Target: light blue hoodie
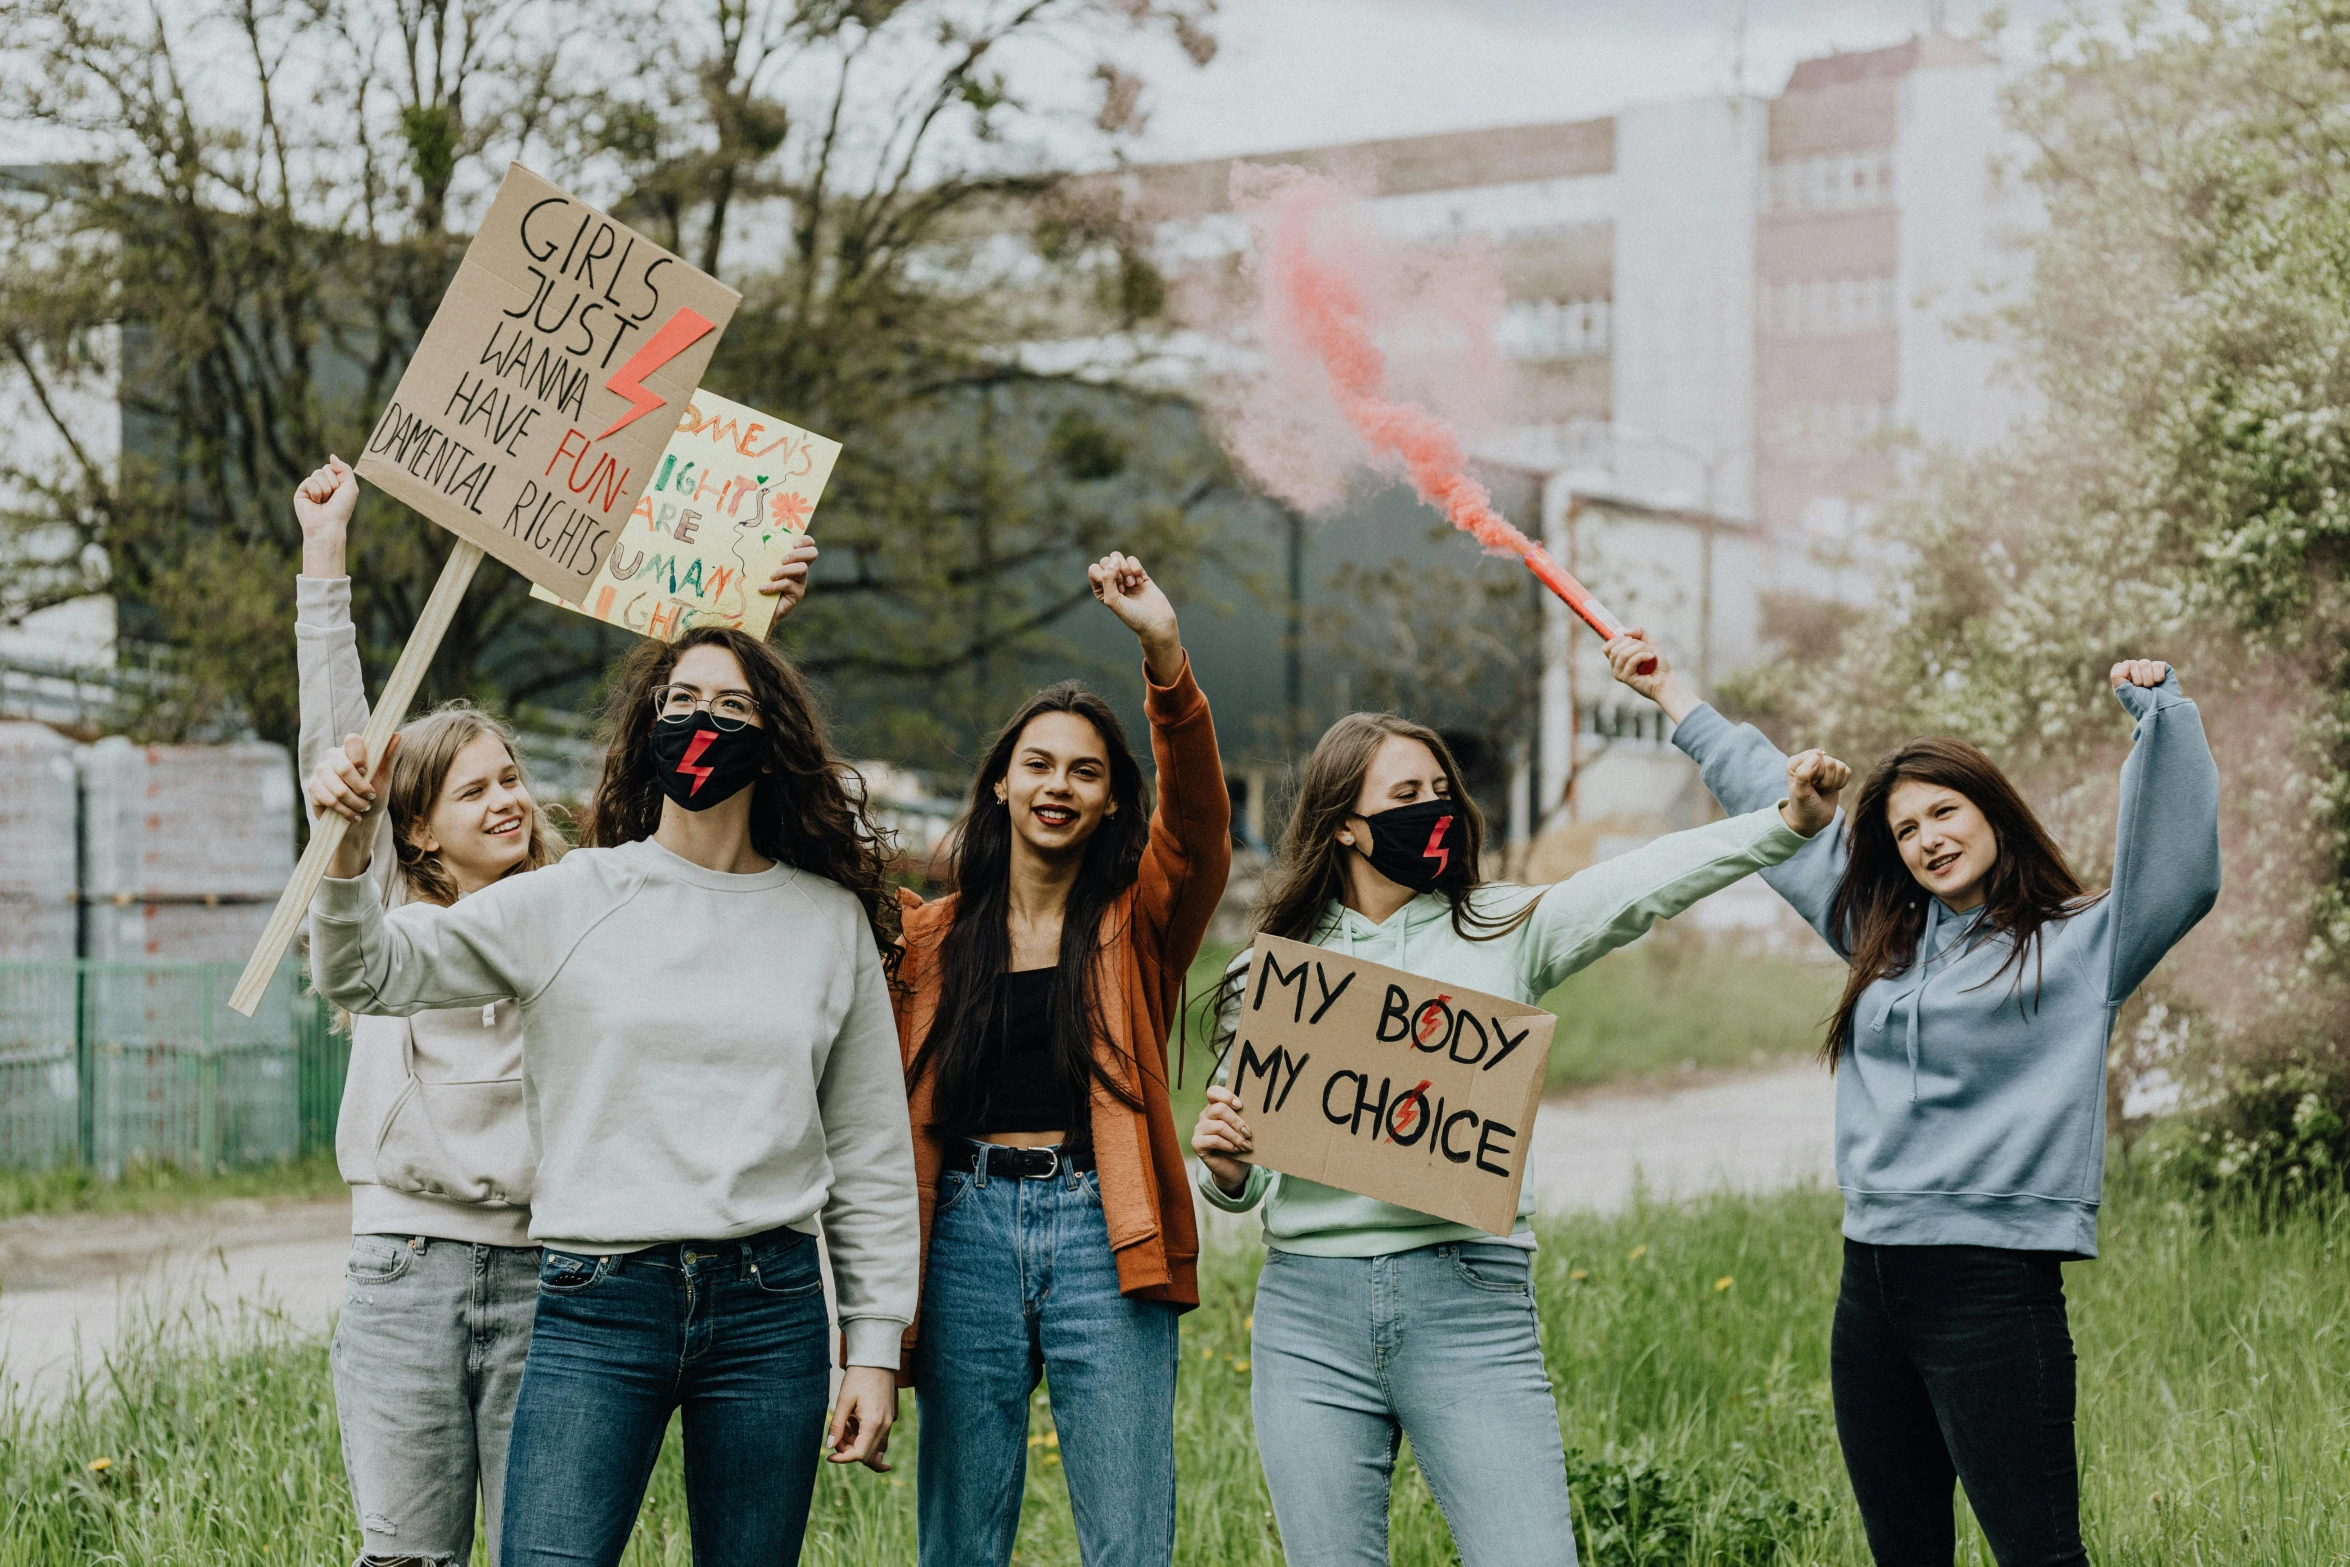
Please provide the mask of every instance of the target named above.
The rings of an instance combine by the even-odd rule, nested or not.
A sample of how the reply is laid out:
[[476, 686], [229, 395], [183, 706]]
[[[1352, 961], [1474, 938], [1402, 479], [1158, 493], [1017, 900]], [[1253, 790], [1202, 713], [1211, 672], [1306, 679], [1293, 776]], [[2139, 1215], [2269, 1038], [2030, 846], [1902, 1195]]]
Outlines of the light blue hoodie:
[[[1837, 1169], [1848, 1238], [1883, 1245], [1968, 1244], [2095, 1257], [2104, 1158], [2106, 1053], [2114, 1013], [2166, 953], [2213, 905], [2220, 887], [2217, 774], [2196, 706], [2181, 695], [2175, 671], [2155, 690], [2124, 684], [2115, 695], [2137, 719], [2135, 745], [2122, 770], [2113, 887], [2078, 913], [2043, 926], [2043, 949], [2027, 959], [2020, 985], [2004, 938], [1972, 940], [1977, 919], [1930, 899], [1917, 962], [1865, 990], [1854, 1014], [1854, 1042], [1840, 1062], [1837, 1087]], [[1705, 784], [1729, 812], [1744, 811], [1783, 792], [1786, 757], [1752, 726], [1733, 726], [1709, 707], [1699, 707], [1678, 728], [1673, 742], [1699, 763]], [[1835, 825], [1763, 876], [1842, 954], [1847, 945], [1828, 925], [1828, 906], [1848, 859], [1843, 814]]]

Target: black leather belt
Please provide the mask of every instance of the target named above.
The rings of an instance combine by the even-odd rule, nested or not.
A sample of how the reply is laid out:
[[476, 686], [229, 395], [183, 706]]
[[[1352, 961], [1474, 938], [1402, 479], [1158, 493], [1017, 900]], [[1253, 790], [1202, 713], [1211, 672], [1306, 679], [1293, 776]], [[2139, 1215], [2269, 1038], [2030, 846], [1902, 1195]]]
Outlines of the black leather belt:
[[1091, 1147], [1070, 1148], [1059, 1146], [1023, 1148], [965, 1139], [947, 1153], [946, 1169], [978, 1173], [983, 1167], [988, 1177], [1021, 1179], [1048, 1178], [1064, 1172], [1082, 1173], [1096, 1168]]

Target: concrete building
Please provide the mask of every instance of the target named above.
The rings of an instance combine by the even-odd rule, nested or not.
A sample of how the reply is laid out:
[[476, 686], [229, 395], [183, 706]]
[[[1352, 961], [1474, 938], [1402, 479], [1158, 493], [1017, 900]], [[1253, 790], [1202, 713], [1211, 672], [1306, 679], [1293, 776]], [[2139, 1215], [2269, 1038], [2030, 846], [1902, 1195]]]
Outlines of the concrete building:
[[[2013, 235], [2032, 219], [2028, 204], [1993, 175], [2002, 140], [1998, 63], [1971, 45], [1933, 34], [1891, 48], [1833, 55], [1799, 65], [1776, 97], [1707, 98], [1633, 106], [1609, 118], [1438, 135], [1267, 155], [1246, 162], [1307, 164], [1370, 180], [1375, 219], [1396, 236], [1431, 242], [1475, 236], [1497, 247], [1509, 298], [1501, 336], [1521, 375], [1520, 421], [1486, 443], [1479, 456], [1538, 495], [1545, 543], [1623, 614], [1668, 638], [1683, 664], [1710, 682], [1762, 658], [1773, 600], [1850, 598], [1863, 580], [1837, 559], [1896, 476], [1907, 441], [1973, 446], [1995, 437], [2017, 411], [2019, 394], [1999, 385], [1992, 347], [1952, 332], [2018, 276]], [[1539, 822], [1631, 812], [1678, 818], [1699, 808], [1658, 717], [1629, 715], [1590, 638], [1550, 604], [1539, 732], [1510, 791]], [[1128, 196], [1156, 218], [1161, 263], [1173, 272], [1218, 265], [1247, 238], [1229, 203], [1233, 159], [1136, 170], [1123, 178]], [[1418, 548], [1414, 512], [1382, 501], [1317, 531], [1298, 581], [1307, 598], [1339, 558]], [[1239, 691], [1219, 693], [1223, 727], [1243, 740], [1275, 654], [1234, 652]]]

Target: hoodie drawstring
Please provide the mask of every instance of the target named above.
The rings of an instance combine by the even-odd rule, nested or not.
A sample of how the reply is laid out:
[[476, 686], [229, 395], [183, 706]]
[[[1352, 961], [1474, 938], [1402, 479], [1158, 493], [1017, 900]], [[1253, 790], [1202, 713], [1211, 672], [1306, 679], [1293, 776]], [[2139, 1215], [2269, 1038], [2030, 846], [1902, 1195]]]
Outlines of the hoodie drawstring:
[[[1944, 954], [1935, 944], [1943, 922], [1944, 909], [1939, 899], [1930, 897], [1927, 901], [1927, 922], [1918, 944], [1915, 981], [1891, 1001], [1874, 1027], [1881, 1032], [1895, 1010], [1906, 1004], [1909, 1010], [1905, 1030], [1905, 1039], [1910, 1078], [1910, 1102], [1915, 1105], [1919, 1099], [1922, 1000], [1924, 991], [1932, 979], [1931, 965]], [[1962, 941], [1975, 922], [1970, 919], [1950, 937], [1950, 946]]]

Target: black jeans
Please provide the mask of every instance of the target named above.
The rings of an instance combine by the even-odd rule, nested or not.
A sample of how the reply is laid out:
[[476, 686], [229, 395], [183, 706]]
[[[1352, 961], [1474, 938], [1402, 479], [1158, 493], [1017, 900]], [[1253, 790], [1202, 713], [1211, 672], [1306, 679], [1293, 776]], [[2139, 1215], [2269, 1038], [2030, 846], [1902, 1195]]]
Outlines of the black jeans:
[[1974, 1246], [1879, 1246], [1848, 1239], [1830, 1354], [1839, 1440], [1877, 1567], [1950, 1567], [1955, 1551], [1952, 1482], [1959, 1481], [2000, 1567], [2084, 1567], [2074, 1441], [2075, 1363], [2057, 1255]]

